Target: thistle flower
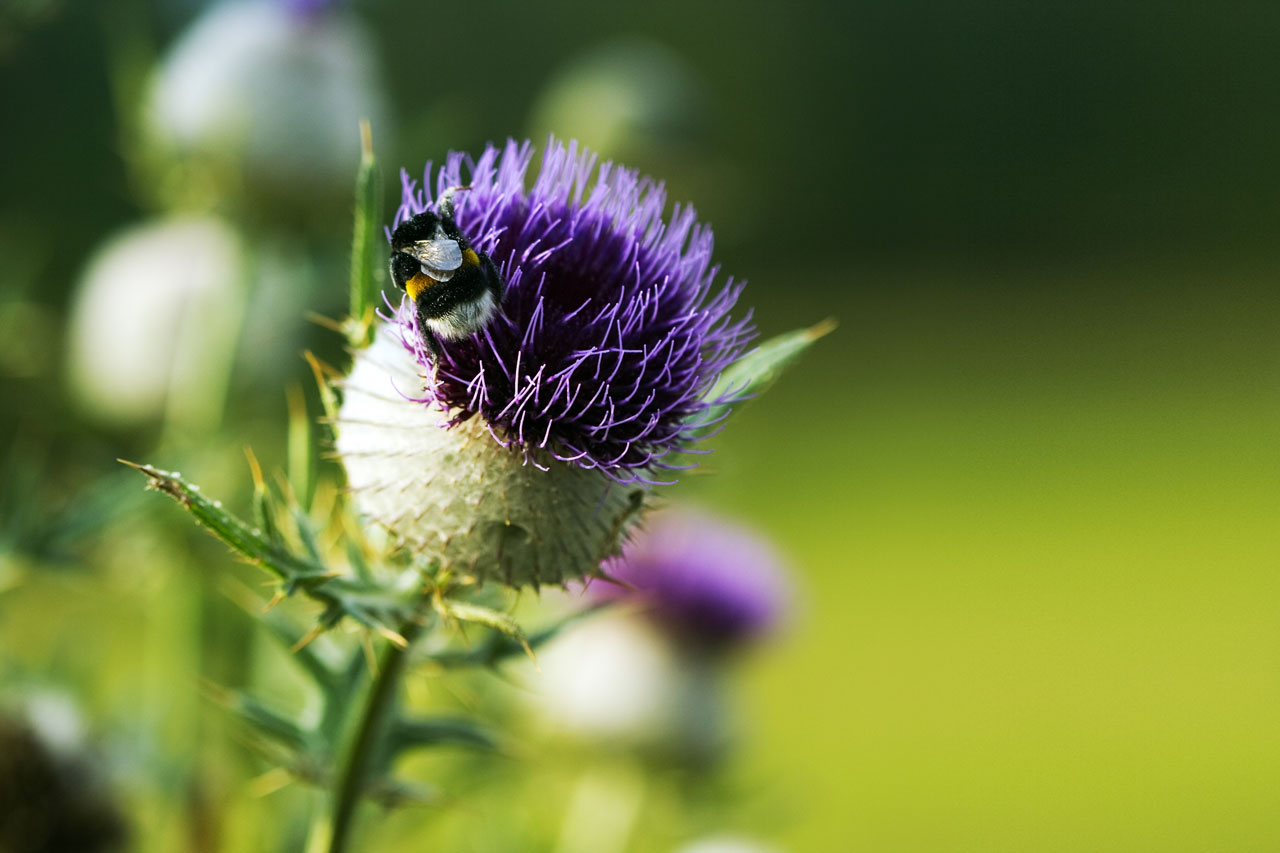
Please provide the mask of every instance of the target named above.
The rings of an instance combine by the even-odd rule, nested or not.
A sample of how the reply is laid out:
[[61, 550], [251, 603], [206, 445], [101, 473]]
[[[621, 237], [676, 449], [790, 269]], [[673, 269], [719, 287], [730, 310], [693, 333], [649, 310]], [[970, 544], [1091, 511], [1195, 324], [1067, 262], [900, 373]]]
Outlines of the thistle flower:
[[[597, 170], [593, 154], [551, 142], [532, 191], [523, 189], [533, 147], [509, 142], [501, 155], [491, 146], [470, 170], [470, 192], [458, 196], [457, 224], [496, 262], [507, 285], [502, 317], [483, 333], [445, 347], [438, 364], [432, 364], [419, 339], [410, 302], [403, 302], [398, 318], [420, 366], [437, 371], [422, 401], [443, 411], [479, 415], [521, 447], [542, 450], [557, 460], [601, 471], [622, 483], [647, 481], [646, 470], [668, 467], [662, 459], [673, 451], [689, 450], [698, 430], [689, 421], [711, 405], [703, 398], [722, 370], [735, 360], [754, 333], [746, 321], [728, 317], [742, 287], [731, 280], [717, 293], [711, 293], [718, 268], [711, 264], [713, 237], [690, 206], [676, 205], [669, 224], [661, 220], [666, 198], [662, 185], [606, 162]], [[429, 196], [405, 174], [397, 224], [429, 207]], [[452, 153], [436, 179], [439, 189], [464, 183], [462, 155]]]
[[336, 0], [281, 0], [283, 7], [296, 17], [305, 21], [314, 19], [343, 5]]
[[644, 603], [646, 614], [683, 646], [694, 651], [725, 652], [733, 649], [774, 629], [786, 608], [789, 596], [780, 561], [769, 544], [745, 528], [697, 513], [666, 511], [650, 518], [642, 532], [627, 543], [622, 555], [605, 563], [606, 574], [618, 583], [594, 583], [589, 594], [601, 600], [627, 599]]
[[562, 582], [595, 573], [639, 512], [646, 485], [654, 484], [678, 454], [693, 453], [708, 424], [699, 418], [716, 402], [705, 399], [723, 369], [739, 357], [754, 333], [747, 320], [729, 316], [742, 287], [731, 280], [716, 290], [711, 230], [697, 223], [692, 207], [677, 205], [665, 223], [663, 186], [577, 148], [551, 142], [532, 188], [525, 184], [534, 149], [527, 143], [487, 149], [476, 162], [451, 153], [433, 181], [429, 165], [422, 186], [404, 174], [402, 203], [392, 226], [432, 206], [426, 187], [470, 186], [455, 196], [455, 220], [474, 248], [491, 256], [507, 286], [500, 314], [480, 332], [462, 339], [441, 341], [440, 356], [433, 359], [420, 334], [413, 303], [406, 297], [372, 347], [357, 357], [339, 418], [338, 448], [361, 509], [441, 561], [516, 585]]

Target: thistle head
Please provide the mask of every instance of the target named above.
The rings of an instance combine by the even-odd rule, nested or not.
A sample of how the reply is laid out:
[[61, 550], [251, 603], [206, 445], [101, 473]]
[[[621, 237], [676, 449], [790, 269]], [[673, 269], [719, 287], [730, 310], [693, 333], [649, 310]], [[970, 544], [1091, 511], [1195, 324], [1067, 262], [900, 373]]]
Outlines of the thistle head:
[[[452, 153], [435, 177], [436, 197], [448, 187], [466, 185], [471, 190], [452, 196], [455, 222], [476, 249], [492, 258], [506, 286], [499, 315], [479, 333], [457, 341], [442, 341], [438, 357], [425, 346], [411, 302], [406, 299], [396, 316], [405, 343], [430, 379], [421, 401], [461, 419], [480, 414], [491, 428], [495, 441], [603, 473], [621, 483], [646, 482], [670, 466], [667, 458], [693, 448], [700, 433], [696, 417], [714, 403], [705, 397], [722, 370], [736, 359], [754, 334], [748, 319], [729, 316], [743, 285], [730, 280], [717, 291], [711, 229], [697, 223], [694, 208], [677, 204], [664, 222], [665, 193], [661, 184], [609, 163], [597, 166], [595, 156], [570, 144], [549, 143], [537, 179], [526, 189], [533, 147], [509, 142], [501, 153], [492, 146], [474, 163]], [[405, 173], [396, 225], [431, 207], [430, 166], [421, 185]]]
[[509, 141], [502, 151], [490, 146], [476, 161], [451, 153], [438, 173], [427, 167], [423, 182], [402, 176], [402, 203], [389, 230], [431, 208], [448, 187], [469, 187], [451, 197], [452, 219], [467, 242], [502, 278], [502, 298], [497, 313], [477, 331], [455, 339], [432, 339], [413, 298], [404, 297], [374, 346], [358, 357], [339, 422], [338, 446], [362, 509], [429, 553], [455, 566], [514, 584], [561, 583], [597, 573], [600, 561], [616, 552], [622, 536], [637, 517], [648, 485], [663, 482], [708, 431], [707, 410], [725, 401], [708, 396], [723, 369], [739, 357], [754, 334], [748, 317], [730, 317], [742, 285], [731, 280], [717, 288], [710, 229], [697, 223], [693, 208], [677, 205], [664, 220], [665, 194], [661, 184], [597, 159], [573, 144], [549, 143], [537, 177], [528, 182], [533, 147]]

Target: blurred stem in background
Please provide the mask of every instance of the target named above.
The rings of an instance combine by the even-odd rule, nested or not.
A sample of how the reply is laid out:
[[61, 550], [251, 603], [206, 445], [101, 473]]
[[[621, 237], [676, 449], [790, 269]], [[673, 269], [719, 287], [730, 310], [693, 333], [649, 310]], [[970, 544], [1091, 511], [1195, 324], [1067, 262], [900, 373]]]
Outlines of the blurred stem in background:
[[334, 789], [329, 853], [345, 853], [349, 847], [354, 818], [370, 775], [369, 771], [374, 758], [380, 751], [409, 659], [409, 654], [423, 627], [420, 614], [416, 614], [405, 622], [400, 631], [404, 643], [388, 641], [381, 657], [354, 735], [347, 752]]
[[349, 343], [355, 348], [363, 348], [372, 342], [379, 299], [382, 292], [381, 280], [374, 270], [381, 267], [384, 251], [384, 241], [380, 240], [382, 200], [382, 183], [379, 165], [374, 155], [371, 126], [368, 118], [360, 121], [361, 158], [356, 184], [354, 222], [351, 256], [350, 291], [350, 303], [347, 335]]
[[646, 793], [646, 772], [628, 757], [624, 756], [610, 761], [601, 761], [584, 768], [574, 784], [560, 830], [554, 853], [623, 853], [629, 848], [632, 835], [643, 810]]

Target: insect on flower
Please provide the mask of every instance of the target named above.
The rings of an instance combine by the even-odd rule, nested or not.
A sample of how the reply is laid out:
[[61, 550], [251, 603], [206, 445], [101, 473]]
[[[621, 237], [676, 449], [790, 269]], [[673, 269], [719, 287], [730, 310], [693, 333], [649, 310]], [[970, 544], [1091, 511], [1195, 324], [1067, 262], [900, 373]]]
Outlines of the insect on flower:
[[423, 341], [433, 358], [441, 355], [437, 338], [455, 340], [477, 332], [489, 323], [499, 309], [505, 290], [505, 282], [488, 254], [476, 251], [454, 221], [454, 194], [471, 188], [457, 185], [442, 193], [435, 210], [418, 213], [396, 227], [391, 237], [390, 273], [396, 286], [407, 293], [414, 304]]

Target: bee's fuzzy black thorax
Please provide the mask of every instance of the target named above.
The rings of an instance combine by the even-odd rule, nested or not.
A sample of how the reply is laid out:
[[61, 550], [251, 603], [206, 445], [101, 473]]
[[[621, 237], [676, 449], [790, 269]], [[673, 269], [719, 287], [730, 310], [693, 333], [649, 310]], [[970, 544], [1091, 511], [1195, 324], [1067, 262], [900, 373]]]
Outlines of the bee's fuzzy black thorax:
[[[414, 306], [419, 332], [428, 351], [436, 358], [440, 352], [439, 339], [456, 340], [478, 332], [490, 321], [502, 299], [505, 289], [500, 273], [487, 254], [475, 251], [452, 217], [439, 215], [432, 211], [423, 211], [400, 223], [391, 234], [390, 274], [397, 287], [408, 294]], [[437, 256], [451, 255], [447, 269], [433, 269], [422, 257]]]

